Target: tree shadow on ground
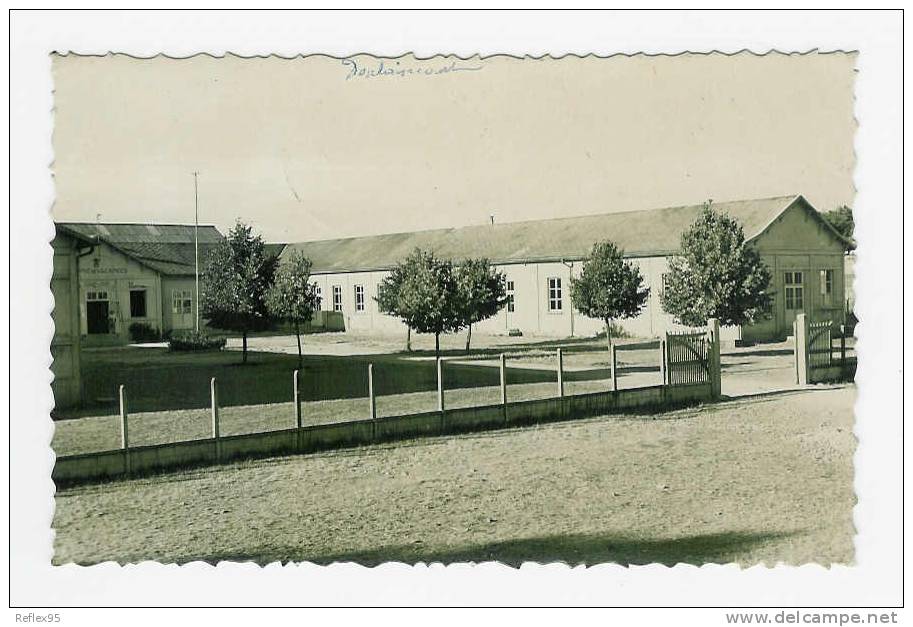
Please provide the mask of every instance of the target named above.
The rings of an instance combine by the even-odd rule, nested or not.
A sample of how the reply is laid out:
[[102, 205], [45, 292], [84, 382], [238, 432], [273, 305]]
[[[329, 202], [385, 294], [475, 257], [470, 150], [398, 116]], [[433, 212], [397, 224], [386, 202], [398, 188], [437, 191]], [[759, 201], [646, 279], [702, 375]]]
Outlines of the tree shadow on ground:
[[756, 357], [782, 356], [791, 355], [795, 352], [792, 348], [784, 348], [780, 349], [764, 349], [745, 351], [739, 351], [732, 354], [741, 357], [755, 356]]
[[[535, 351], [549, 352], [561, 347], [565, 353], [591, 353], [608, 352], [605, 338], [583, 337], [585, 338], [565, 338], [534, 340], [511, 343], [498, 343], [485, 347], [474, 347], [467, 353], [464, 348], [457, 348], [449, 347], [441, 349], [440, 353], [441, 357], [461, 357], [470, 358], [493, 357], [503, 353], [508, 354]], [[659, 339], [627, 339], [617, 338], [615, 342], [617, 351], [630, 351], [658, 349], [659, 345]], [[437, 353], [432, 349], [417, 348], [410, 351], [403, 349], [389, 354], [401, 357], [405, 356], [414, 358], [429, 357], [435, 357]]]
[[[780, 532], [768, 533], [745, 531], [695, 535], [676, 538], [644, 538], [631, 535], [605, 534], [573, 534], [546, 536], [445, 548], [425, 548], [421, 542], [387, 546], [362, 551], [316, 554], [309, 553], [301, 547], [276, 547], [264, 546], [248, 553], [226, 553], [196, 557], [181, 561], [200, 560], [215, 563], [222, 561], [253, 561], [258, 563], [307, 561], [322, 565], [338, 562], [354, 562], [367, 566], [374, 566], [386, 562], [420, 563], [499, 562], [515, 567], [529, 561], [541, 563], [561, 562], [572, 566], [611, 563], [626, 565], [639, 565], [657, 563], [670, 566], [680, 563], [699, 565], [710, 563], [745, 563], [752, 550], [803, 533], [799, 532]], [[790, 556], [784, 555], [777, 558], [786, 560]]]
[[831, 392], [835, 389], [840, 389], [855, 385], [851, 382], [843, 382], [845, 383], [821, 384], [811, 388], [798, 388], [794, 386], [781, 389], [762, 392], [739, 395], [722, 395], [719, 402], [730, 404], [735, 404], [747, 402], [758, 402], [771, 401], [781, 397], [801, 394]]

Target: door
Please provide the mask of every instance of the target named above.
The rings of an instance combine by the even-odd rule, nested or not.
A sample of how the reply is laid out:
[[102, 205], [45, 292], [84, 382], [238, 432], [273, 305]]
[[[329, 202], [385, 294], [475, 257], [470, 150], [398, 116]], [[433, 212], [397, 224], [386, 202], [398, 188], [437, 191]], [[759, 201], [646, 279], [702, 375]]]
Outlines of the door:
[[791, 332], [797, 314], [805, 311], [805, 300], [804, 285], [805, 271], [792, 270], [784, 272], [784, 322], [787, 329]]
[[176, 330], [195, 329], [195, 321], [193, 307], [193, 290], [172, 289], [172, 313], [171, 328]]
[[89, 300], [86, 308], [87, 330], [89, 334], [107, 334], [109, 331], [109, 303], [105, 300]]

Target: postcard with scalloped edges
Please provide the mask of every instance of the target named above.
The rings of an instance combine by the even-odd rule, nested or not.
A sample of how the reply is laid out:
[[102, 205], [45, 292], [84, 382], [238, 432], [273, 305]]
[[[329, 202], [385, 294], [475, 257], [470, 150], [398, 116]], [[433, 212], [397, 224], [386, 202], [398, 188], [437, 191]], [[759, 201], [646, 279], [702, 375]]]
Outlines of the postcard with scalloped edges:
[[54, 55], [53, 338], [54, 564], [116, 562], [385, 563], [741, 564], [854, 564], [855, 347], [853, 206], [855, 53], [772, 53], [534, 57], [486, 56], [158, 57]]

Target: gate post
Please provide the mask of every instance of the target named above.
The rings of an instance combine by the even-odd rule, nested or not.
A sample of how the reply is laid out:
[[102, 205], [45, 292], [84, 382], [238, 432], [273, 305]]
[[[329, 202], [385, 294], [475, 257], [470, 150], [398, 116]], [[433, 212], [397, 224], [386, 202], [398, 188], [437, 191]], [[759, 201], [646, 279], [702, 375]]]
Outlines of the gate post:
[[721, 395], [721, 369], [720, 346], [719, 321], [715, 318], [709, 318], [707, 324], [707, 330], [709, 347], [708, 362], [708, 369], [710, 373], [711, 393], [713, 399], [719, 399]]
[[664, 338], [660, 340], [660, 370], [662, 381], [662, 385], [665, 386], [668, 384], [668, 365], [667, 361], [668, 357], [667, 349], [668, 333]]
[[840, 325], [840, 359], [841, 373], [844, 373], [846, 368], [846, 325]]
[[809, 329], [807, 315], [804, 312], [797, 314], [794, 328], [795, 330], [794, 334], [796, 363], [797, 384], [802, 385], [807, 385], [809, 381], [808, 346], [808, 331]]

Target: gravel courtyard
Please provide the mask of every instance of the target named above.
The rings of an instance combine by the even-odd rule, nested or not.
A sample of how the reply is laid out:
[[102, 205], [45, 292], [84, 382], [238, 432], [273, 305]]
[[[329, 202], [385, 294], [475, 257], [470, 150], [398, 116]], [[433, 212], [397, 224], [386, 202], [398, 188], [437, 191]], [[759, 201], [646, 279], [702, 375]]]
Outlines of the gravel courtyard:
[[307, 456], [271, 459], [67, 490], [56, 495], [54, 563], [221, 560], [355, 562], [370, 565], [390, 560], [409, 562], [502, 561], [516, 566], [524, 561], [582, 563], [760, 563], [850, 563], [853, 559], [853, 410], [855, 387], [849, 385], [777, 392], [727, 401], [712, 406], [649, 416], [612, 416], [527, 428], [412, 441]]

